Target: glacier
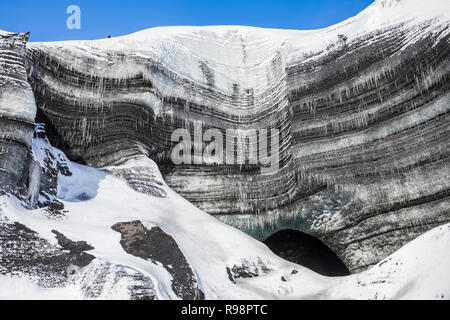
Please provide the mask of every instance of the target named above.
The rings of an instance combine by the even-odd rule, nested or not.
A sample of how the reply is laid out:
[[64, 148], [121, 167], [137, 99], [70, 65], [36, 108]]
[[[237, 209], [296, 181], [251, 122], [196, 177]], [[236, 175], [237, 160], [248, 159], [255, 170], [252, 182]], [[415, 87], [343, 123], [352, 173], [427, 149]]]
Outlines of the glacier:
[[[450, 3], [443, 0], [378, 0], [357, 16], [325, 29], [305, 31], [265, 29], [235, 26], [153, 28], [122, 37], [96, 40], [37, 43], [28, 42], [28, 34], [0, 33], [0, 298], [12, 298], [25, 289], [31, 298], [148, 299], [442, 299], [450, 298], [449, 259], [450, 201], [449, 122]], [[171, 164], [172, 132], [184, 128], [194, 135], [198, 122], [208, 131], [277, 129], [280, 133], [278, 171], [265, 176], [262, 163], [179, 165]], [[340, 258], [352, 274], [344, 277], [327, 277], [276, 256], [261, 242], [282, 229], [298, 230], [318, 238]], [[242, 147], [251, 150], [253, 137]]]

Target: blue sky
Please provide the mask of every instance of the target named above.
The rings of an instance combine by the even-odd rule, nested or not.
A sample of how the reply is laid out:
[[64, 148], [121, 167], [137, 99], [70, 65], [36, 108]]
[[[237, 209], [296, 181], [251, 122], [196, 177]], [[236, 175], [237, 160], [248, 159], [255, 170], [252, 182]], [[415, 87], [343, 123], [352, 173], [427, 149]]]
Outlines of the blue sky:
[[[104, 38], [109, 35], [116, 36], [127, 34], [151, 27], [177, 25], [242, 25], [262, 27], [290, 29], [313, 29], [325, 27], [339, 22], [358, 13], [371, 4], [373, 0], [243, 0], [192, 0], [188, 1], [176, 0], [60, 0], [0, 0], [0, 29], [15, 32], [24, 32], [31, 31], [31, 41], [47, 41]], [[66, 21], [69, 16], [66, 12], [68, 5], [78, 5], [81, 9], [81, 30], [69, 30], [66, 26]]]

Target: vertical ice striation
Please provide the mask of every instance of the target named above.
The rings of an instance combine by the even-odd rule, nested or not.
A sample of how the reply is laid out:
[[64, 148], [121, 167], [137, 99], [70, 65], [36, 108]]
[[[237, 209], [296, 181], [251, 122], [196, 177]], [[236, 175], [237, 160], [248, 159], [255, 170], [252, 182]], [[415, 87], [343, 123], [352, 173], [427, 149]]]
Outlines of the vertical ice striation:
[[39, 183], [33, 180], [36, 176], [35, 171], [30, 172], [32, 162], [31, 145], [34, 129], [34, 120], [36, 112], [36, 106], [32, 90], [27, 81], [27, 74], [24, 62], [25, 49], [29, 34], [16, 34], [0, 31], [0, 194], [8, 193], [27, 201], [34, 200], [34, 195], [28, 194], [28, 185]]

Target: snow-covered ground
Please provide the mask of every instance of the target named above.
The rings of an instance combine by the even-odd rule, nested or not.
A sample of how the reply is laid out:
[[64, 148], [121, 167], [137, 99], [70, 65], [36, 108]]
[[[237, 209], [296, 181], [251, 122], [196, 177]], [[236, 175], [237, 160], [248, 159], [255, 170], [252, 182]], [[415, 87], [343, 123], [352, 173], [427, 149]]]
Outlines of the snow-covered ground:
[[[175, 193], [165, 184], [161, 187], [168, 193], [166, 198], [155, 197], [135, 191], [124, 181], [103, 170], [82, 166], [71, 162], [59, 151], [53, 148], [43, 139], [35, 139], [33, 145], [36, 158], [45, 155], [44, 149], [49, 149], [67, 164], [73, 174], [69, 177], [60, 175], [57, 198], [64, 204], [65, 216], [59, 219], [50, 219], [43, 209], [29, 211], [23, 208], [17, 200], [5, 196], [0, 199], [1, 215], [11, 221], [18, 222], [37, 232], [39, 236], [56, 245], [56, 239], [51, 231], [55, 229], [74, 241], [86, 241], [96, 249], [88, 252], [97, 258], [92, 264], [101, 261], [130, 267], [151, 278], [155, 285], [159, 299], [178, 299], [171, 287], [171, 276], [164, 267], [126, 253], [120, 244], [120, 234], [110, 228], [116, 223], [139, 220], [148, 228], [158, 226], [174, 238], [191, 266], [207, 299], [433, 299], [448, 299], [450, 295], [450, 254], [450, 224], [439, 227], [423, 235], [367, 271], [346, 277], [330, 278], [319, 275], [305, 268], [283, 260], [275, 255], [263, 244], [236, 229], [224, 224], [198, 209]], [[33, 278], [4, 276], [0, 278], [0, 298], [49, 299], [87, 299], [80, 287], [84, 270], [80, 270], [65, 287], [45, 289], [38, 287]], [[262, 265], [271, 270], [253, 278], [239, 279], [234, 283], [229, 279], [225, 268], [245, 264], [258, 267]], [[119, 289], [114, 288], [98, 297], [102, 299], [126, 299]], [[132, 160], [122, 166], [113, 169], [126, 168], [131, 169], [137, 165]], [[153, 167], [155, 174], [159, 175], [158, 167], [150, 160], [145, 164]], [[80, 201], [80, 194], [88, 195], [91, 200]]]

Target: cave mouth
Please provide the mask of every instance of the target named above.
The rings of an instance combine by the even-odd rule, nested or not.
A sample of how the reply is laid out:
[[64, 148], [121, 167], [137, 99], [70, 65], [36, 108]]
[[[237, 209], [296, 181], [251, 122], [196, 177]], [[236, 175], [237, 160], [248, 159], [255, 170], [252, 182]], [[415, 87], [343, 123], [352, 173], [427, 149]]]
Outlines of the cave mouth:
[[287, 229], [275, 233], [265, 240], [264, 243], [270, 248], [273, 253], [286, 260], [303, 266], [325, 276], [342, 276], [351, 275], [348, 269], [339, 257], [327, 246], [320, 240], [315, 237], [299, 231]]

